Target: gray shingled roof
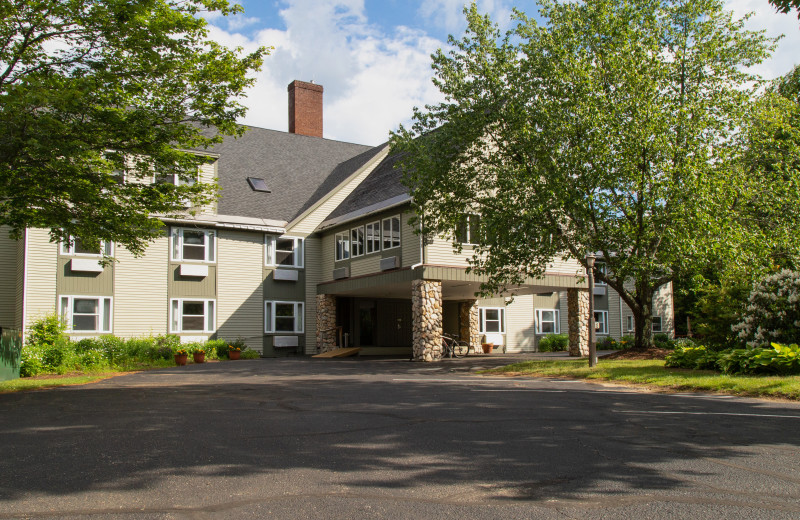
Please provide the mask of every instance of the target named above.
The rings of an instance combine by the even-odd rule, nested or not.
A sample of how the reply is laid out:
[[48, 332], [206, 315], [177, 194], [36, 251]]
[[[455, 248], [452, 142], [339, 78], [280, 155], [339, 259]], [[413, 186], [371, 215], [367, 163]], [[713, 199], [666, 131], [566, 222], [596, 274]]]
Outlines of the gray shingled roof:
[[337, 206], [325, 220], [330, 220], [400, 195], [408, 195], [409, 189], [401, 183], [402, 171], [396, 164], [401, 154], [394, 154], [385, 158], [356, 189]]
[[[247, 131], [240, 138], [227, 137], [208, 151], [219, 155], [218, 166], [218, 180], [221, 190], [218, 206], [218, 214], [290, 221], [321, 196], [320, 191], [322, 186], [336, 187], [338, 177], [344, 179], [368, 159], [355, 160], [373, 151], [372, 147], [247, 126]], [[265, 180], [270, 193], [253, 191], [248, 184], [247, 177], [259, 177]]]

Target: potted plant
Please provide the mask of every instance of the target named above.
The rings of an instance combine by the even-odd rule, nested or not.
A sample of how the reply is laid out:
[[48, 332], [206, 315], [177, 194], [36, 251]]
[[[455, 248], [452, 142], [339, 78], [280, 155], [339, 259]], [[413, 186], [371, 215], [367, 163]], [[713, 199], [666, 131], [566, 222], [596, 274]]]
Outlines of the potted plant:
[[192, 351], [193, 356], [193, 359], [194, 363], [204, 363], [205, 361], [205, 357], [206, 353], [205, 349], [201, 348], [197, 348]]
[[230, 345], [228, 347], [228, 356], [230, 360], [239, 360], [241, 356], [241, 351], [242, 351], [241, 347]]
[[174, 358], [176, 365], [181, 366], [186, 365], [188, 360], [188, 351], [182, 348], [175, 351]]
[[492, 352], [493, 350], [494, 344], [492, 343], [482, 343], [482, 347], [484, 354], [488, 354]]

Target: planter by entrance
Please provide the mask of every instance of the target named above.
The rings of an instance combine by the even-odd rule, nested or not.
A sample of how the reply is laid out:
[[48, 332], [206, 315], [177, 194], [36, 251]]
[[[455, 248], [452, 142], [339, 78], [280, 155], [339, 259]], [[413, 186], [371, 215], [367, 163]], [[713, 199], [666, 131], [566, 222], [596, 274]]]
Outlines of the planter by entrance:
[[204, 363], [205, 356], [205, 352], [194, 352], [193, 355], [193, 359], [194, 363]]
[[483, 343], [482, 345], [483, 353], [488, 354], [492, 352], [494, 347], [493, 343]]
[[176, 365], [181, 366], [186, 365], [188, 360], [188, 354], [177, 355], [177, 353], [174, 357]]
[[230, 360], [239, 360], [241, 355], [241, 351], [231, 350], [233, 351], [229, 351], [228, 355]]

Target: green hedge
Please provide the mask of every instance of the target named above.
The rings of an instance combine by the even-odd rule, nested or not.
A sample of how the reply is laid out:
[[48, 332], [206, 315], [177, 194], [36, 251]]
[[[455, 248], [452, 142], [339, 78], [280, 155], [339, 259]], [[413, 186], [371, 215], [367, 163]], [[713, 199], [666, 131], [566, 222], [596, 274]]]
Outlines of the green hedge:
[[550, 352], [563, 351], [567, 350], [569, 342], [568, 335], [564, 334], [555, 334], [542, 337], [539, 341], [538, 348], [538, 352]]

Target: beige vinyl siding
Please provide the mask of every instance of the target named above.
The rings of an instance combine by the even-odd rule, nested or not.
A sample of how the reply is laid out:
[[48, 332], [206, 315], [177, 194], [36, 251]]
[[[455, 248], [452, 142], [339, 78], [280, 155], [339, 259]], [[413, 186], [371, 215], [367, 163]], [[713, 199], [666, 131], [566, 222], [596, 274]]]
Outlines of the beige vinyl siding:
[[670, 336], [674, 336], [675, 325], [674, 320], [673, 295], [672, 281], [658, 288], [654, 296], [653, 307], [653, 314], [662, 317], [662, 332], [669, 334]]
[[5, 328], [16, 328], [16, 307], [17, 281], [18, 241], [8, 238], [9, 227], [5, 226], [0, 226], [0, 264], [3, 269], [3, 273], [0, 277], [0, 327]]
[[[202, 164], [199, 168], [199, 179], [201, 183], [207, 183], [209, 184], [217, 182], [218, 175], [217, 171], [218, 165], [218, 161], [215, 161], [209, 164]], [[211, 214], [217, 214], [217, 199], [213, 199], [215, 200], [209, 204], [205, 205], [200, 208], [200, 213]]]
[[472, 256], [472, 249], [469, 245], [464, 247], [461, 254], [457, 254], [453, 247], [452, 238], [438, 236], [433, 239], [431, 244], [426, 245], [425, 250], [425, 263], [432, 265], [440, 265], [462, 267], [469, 267], [468, 261]]
[[506, 352], [531, 352], [535, 350], [536, 341], [535, 332], [535, 314], [533, 310], [535, 295], [524, 295], [515, 297], [513, 302], [506, 307]]
[[56, 311], [56, 286], [58, 251], [58, 244], [50, 241], [48, 229], [28, 229], [28, 246], [26, 272], [25, 317], [26, 329], [35, 320]]
[[375, 168], [388, 154], [389, 150], [388, 145], [359, 170], [328, 195], [302, 215], [299, 219], [291, 223], [286, 234], [297, 236], [310, 235], [344, 200]]
[[305, 247], [306, 259], [315, 259], [311, 262], [306, 262], [305, 275], [305, 318], [304, 322], [305, 338], [305, 354], [310, 355], [316, 353], [316, 325], [317, 299], [317, 284], [322, 282], [323, 278], [322, 262], [320, 261], [323, 255], [321, 250], [322, 244], [322, 240], [315, 238], [307, 238], [305, 241]]
[[263, 348], [264, 315], [263, 282], [264, 247], [264, 234], [228, 231], [220, 231], [218, 243], [217, 336], [223, 339], [235, 339], [241, 336], [246, 340], [249, 348], [261, 352]]
[[115, 254], [118, 261], [115, 267], [113, 310], [113, 334], [120, 337], [135, 337], [166, 334], [168, 322], [168, 303], [167, 292], [169, 257], [169, 240], [166, 234], [152, 242], [142, 256], [138, 258], [118, 244], [115, 250]]
[[421, 237], [416, 232], [418, 225], [412, 225], [410, 222], [412, 216], [412, 212], [404, 212], [401, 216], [401, 243], [402, 257], [401, 255], [402, 266], [410, 266], [421, 262]]
[[578, 261], [570, 258], [566, 260], [559, 258], [555, 258], [547, 267], [546, 272], [554, 274], [562, 274], [574, 276], [577, 275], [584, 276], [586, 271], [579, 263]]

